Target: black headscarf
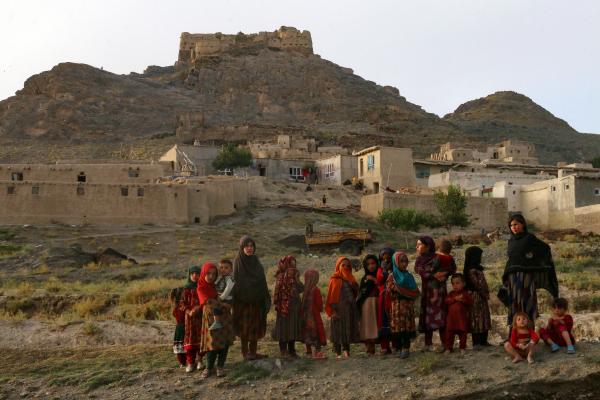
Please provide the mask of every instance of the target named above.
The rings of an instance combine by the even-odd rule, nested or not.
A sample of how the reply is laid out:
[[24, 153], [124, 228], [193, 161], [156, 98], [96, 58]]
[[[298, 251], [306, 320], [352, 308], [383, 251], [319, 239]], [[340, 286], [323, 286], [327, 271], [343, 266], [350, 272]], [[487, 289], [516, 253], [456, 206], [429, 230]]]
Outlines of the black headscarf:
[[509, 220], [508, 224], [510, 230], [510, 223], [515, 220], [523, 224], [524, 228], [523, 232], [518, 234], [511, 233], [511, 237], [508, 242], [507, 254], [508, 258], [503, 276], [503, 282], [506, 282], [510, 274], [516, 272], [525, 272], [534, 274], [534, 281], [537, 288], [543, 288], [549, 291], [552, 296], [558, 297], [559, 291], [557, 278], [550, 247], [546, 243], [539, 239], [534, 235], [528, 232], [525, 218], [519, 214], [515, 214]]
[[481, 263], [482, 255], [483, 251], [480, 247], [476, 246], [472, 246], [467, 248], [465, 252], [465, 257], [463, 275], [465, 279], [466, 284], [465, 286], [467, 290], [474, 291], [477, 289], [471, 280], [469, 272], [473, 269], [481, 271], [484, 269]]
[[[359, 288], [359, 293], [356, 302], [358, 308], [361, 309], [362, 305], [369, 295], [377, 286], [375, 282], [366, 278], [369, 276], [377, 277], [377, 271], [379, 268], [379, 260], [376, 256], [372, 254], [368, 254], [363, 258], [362, 264], [365, 274], [361, 280]], [[369, 271], [368, 266], [368, 260], [375, 260], [377, 267], [373, 272]]]
[[254, 240], [248, 236], [243, 236], [240, 241], [238, 253], [234, 260], [233, 271], [233, 277], [235, 282], [234, 291], [234, 302], [239, 303], [260, 303], [262, 306], [265, 301], [270, 305], [270, 298], [267, 286], [265, 272], [263, 267], [255, 253], [249, 256], [244, 253], [244, 247], [250, 243], [253, 243], [256, 252], [256, 246]]
[[190, 289], [196, 289], [197, 287], [197, 282], [194, 282], [191, 278], [191, 274], [195, 272], [199, 274], [201, 273], [201, 269], [198, 265], [193, 265], [188, 268], [187, 281], [185, 288]]
[[[380, 251], [379, 256], [379, 263], [381, 267], [384, 271], [386, 273], [392, 270], [393, 265], [392, 264], [392, 258], [395, 251], [393, 248], [389, 247], [385, 247]], [[387, 262], [385, 262], [383, 258], [385, 254], [389, 254], [389, 258]]]

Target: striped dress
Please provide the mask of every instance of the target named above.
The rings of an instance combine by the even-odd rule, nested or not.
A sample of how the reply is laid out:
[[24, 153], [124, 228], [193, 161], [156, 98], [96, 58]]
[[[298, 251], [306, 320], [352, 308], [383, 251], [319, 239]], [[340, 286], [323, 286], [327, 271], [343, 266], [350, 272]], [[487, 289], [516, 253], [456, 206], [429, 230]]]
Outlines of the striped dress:
[[297, 281], [294, 293], [289, 302], [289, 311], [287, 316], [282, 315], [281, 313], [277, 313], [275, 325], [272, 334], [273, 339], [281, 342], [300, 341], [302, 340], [301, 302], [299, 293], [304, 292], [304, 285]]

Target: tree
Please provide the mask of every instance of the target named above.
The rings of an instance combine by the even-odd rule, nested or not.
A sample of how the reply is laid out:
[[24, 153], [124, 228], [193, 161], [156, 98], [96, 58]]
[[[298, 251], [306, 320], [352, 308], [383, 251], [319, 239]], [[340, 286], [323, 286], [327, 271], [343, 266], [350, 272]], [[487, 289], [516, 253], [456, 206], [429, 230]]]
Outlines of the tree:
[[467, 197], [458, 186], [450, 185], [446, 193], [439, 191], [434, 194], [434, 201], [438, 210], [441, 225], [446, 227], [450, 231], [452, 226], [467, 227], [470, 223], [468, 216], [466, 213]]
[[229, 143], [222, 146], [212, 164], [214, 168], [218, 170], [240, 168], [247, 167], [252, 164], [252, 154], [246, 149], [236, 147], [234, 144]]
[[591, 160], [591, 163], [594, 168], [600, 168], [600, 156], [597, 156]]

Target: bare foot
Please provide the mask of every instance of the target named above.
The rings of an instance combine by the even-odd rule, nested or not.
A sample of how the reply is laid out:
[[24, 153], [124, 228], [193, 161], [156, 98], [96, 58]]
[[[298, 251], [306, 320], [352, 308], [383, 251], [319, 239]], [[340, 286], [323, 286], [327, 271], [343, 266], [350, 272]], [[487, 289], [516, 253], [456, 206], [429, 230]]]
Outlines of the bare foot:
[[531, 364], [535, 363], [535, 361], [533, 357], [534, 356], [529, 355], [527, 358], [528, 363]]
[[348, 351], [344, 351], [343, 353], [343, 357], [345, 358], [349, 358], [350, 356]]
[[460, 349], [460, 352], [461, 356], [464, 356], [466, 352], [465, 349]]
[[514, 363], [518, 363], [524, 360], [523, 359], [521, 356], [515, 356], [512, 361]]
[[443, 353], [447, 355], [451, 354], [451, 351], [449, 350], [445, 350]]

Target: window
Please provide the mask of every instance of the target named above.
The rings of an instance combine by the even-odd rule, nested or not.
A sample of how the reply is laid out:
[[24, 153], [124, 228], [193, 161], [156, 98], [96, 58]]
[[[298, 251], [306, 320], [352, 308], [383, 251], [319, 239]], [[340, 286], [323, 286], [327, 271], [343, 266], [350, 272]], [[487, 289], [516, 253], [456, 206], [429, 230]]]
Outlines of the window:
[[289, 169], [290, 179], [297, 180], [304, 180], [304, 177], [302, 173], [302, 168], [298, 167], [290, 167]]
[[7, 194], [9, 195], [13, 195], [16, 193], [16, 189], [15, 186], [8, 186], [7, 189]]
[[328, 163], [325, 167], [325, 178], [332, 178], [335, 176], [335, 172], [333, 163], [329, 164]]
[[367, 159], [368, 168], [367, 166], [368, 171], [371, 171], [375, 169], [375, 156], [373, 155], [369, 155]]
[[23, 181], [23, 173], [21, 172], [13, 172], [11, 175], [11, 180], [14, 181]]
[[138, 188], [137, 189], [137, 196], [139, 197], [143, 197], [144, 195], [144, 188], [140, 187]]
[[137, 170], [135, 170], [131, 168], [128, 171], [128, 176], [131, 178], [135, 178], [139, 177], [139, 169]]
[[512, 192], [513, 195], [516, 195], [516, 191], [514, 189]]
[[361, 178], [364, 174], [364, 169], [363, 158], [360, 158], [359, 163], [359, 176], [361, 176]]
[[31, 194], [34, 195], [39, 195], [39, 191], [40, 187], [38, 186], [32, 186], [31, 190]]
[[551, 186], [551, 191], [554, 191], [552, 192], [556, 191], [556, 187], [555, 186]]
[[85, 190], [83, 186], [78, 186], [76, 190], [77, 195], [80, 196], [84, 195], [85, 194]]
[[77, 182], [84, 183], [86, 182], [86, 176], [84, 172], [80, 172], [78, 176], [77, 177]]
[[121, 195], [124, 196], [128, 196], [128, 187], [121, 187]]
[[197, 224], [201, 223], [200, 222], [200, 218], [199, 217], [195, 217], [194, 219], [194, 223]]
[[564, 190], [569, 190], [570, 186], [569, 184], [564, 184]]
[[600, 196], [600, 188], [595, 188], [594, 190], [594, 194], [597, 196]]

